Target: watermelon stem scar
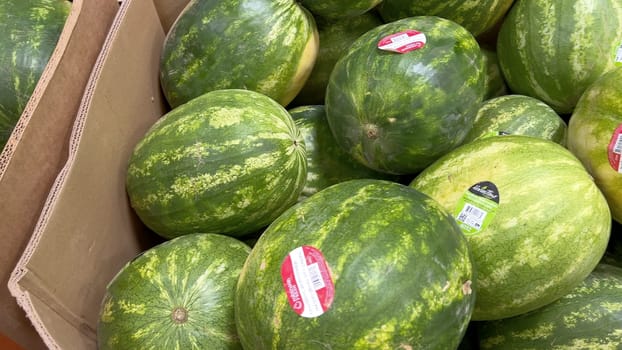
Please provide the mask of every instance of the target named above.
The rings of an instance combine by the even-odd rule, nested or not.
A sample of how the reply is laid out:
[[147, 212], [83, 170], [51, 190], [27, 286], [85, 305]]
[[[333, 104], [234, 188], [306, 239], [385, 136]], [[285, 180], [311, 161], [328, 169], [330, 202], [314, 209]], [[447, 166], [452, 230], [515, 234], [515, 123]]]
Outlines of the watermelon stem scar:
[[188, 319], [188, 313], [186, 309], [182, 307], [177, 307], [172, 311], [171, 316], [171, 318], [175, 324], [180, 324], [185, 323]]

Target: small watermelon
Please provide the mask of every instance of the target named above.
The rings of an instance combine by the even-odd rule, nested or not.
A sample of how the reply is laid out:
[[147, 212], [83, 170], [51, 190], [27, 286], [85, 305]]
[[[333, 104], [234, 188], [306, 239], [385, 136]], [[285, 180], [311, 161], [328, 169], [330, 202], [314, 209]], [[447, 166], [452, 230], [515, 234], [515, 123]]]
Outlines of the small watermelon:
[[548, 104], [560, 114], [567, 114], [572, 112], [578, 100], [588, 86], [604, 73], [614, 67], [617, 60], [622, 60], [622, 51], [617, 54], [622, 42], [622, 5], [619, 0], [551, 0], [547, 1], [517, 0], [503, 22], [498, 35], [497, 50], [500, 65], [507, 83], [512, 92], [537, 98]]
[[97, 344], [99, 350], [174, 349], [242, 349], [236, 331], [233, 304], [236, 284], [242, 267], [250, 252], [249, 246], [234, 238], [222, 235], [197, 233], [175, 238], [150, 248], [121, 268], [108, 285], [102, 303], [97, 326]]
[[524, 135], [538, 137], [556, 142], [562, 145], [566, 143], [567, 126], [565, 121], [547, 104], [537, 99], [528, 96], [512, 94], [501, 96], [487, 100], [479, 108], [472, 128], [463, 142], [469, 142], [475, 139], [491, 135], [508, 134]]
[[453, 214], [467, 238], [477, 272], [478, 295], [473, 315], [473, 320], [492, 320], [515, 316], [549, 304], [572, 290], [593, 270], [605, 252], [610, 234], [612, 220], [606, 200], [580, 161], [567, 149], [555, 142], [525, 135], [510, 135], [483, 138], [465, 144], [442, 157], [419, 174], [410, 185], [438, 201], [445, 209]]
[[570, 118], [568, 126], [568, 147], [584, 164], [607, 199], [614, 219], [618, 222], [622, 222], [622, 150], [622, 67], [618, 67], [605, 74], [588, 88], [582, 96]]
[[33, 92], [37, 83], [55, 48], [67, 18], [71, 10], [72, 2], [65, 0], [20, 0], [16, 1], [0, 1], [0, 30], [3, 34], [0, 40], [0, 103], [0, 151], [4, 147]]
[[260, 93], [241, 89], [228, 89], [209, 92], [169, 112], [156, 122], [136, 146], [129, 162], [126, 181], [126, 187], [132, 207], [146, 226], [165, 238], [196, 232], [215, 232], [239, 237], [256, 231], [267, 225], [283, 211], [297, 201], [306, 180], [306, 159], [303, 139], [289, 113], [275, 101]]
[[421, 170], [442, 155], [460, 144], [470, 129], [478, 107], [484, 98], [486, 77], [483, 54], [476, 40], [467, 30], [452, 21], [433, 16], [421, 16], [403, 19], [376, 27], [359, 37], [336, 63], [329, 79], [326, 94], [325, 104], [328, 122], [337, 142], [358, 161], [374, 170], [396, 174], [412, 174]]
[[622, 349], [622, 268], [600, 263], [591, 274], [578, 286], [557, 301], [544, 307], [516, 317], [501, 320], [477, 323], [481, 349], [507, 350], [572, 349]]
[[437, 16], [451, 20], [459, 24], [469, 30], [475, 37], [493, 28], [495, 24], [501, 20], [515, 0], [447, 0], [443, 1], [433, 0], [385, 0], [378, 6], [378, 10], [385, 22], [389, 22], [408, 17], [417, 16]]
[[223, 89], [247, 89], [265, 94], [285, 106], [296, 96], [308, 78], [317, 56], [319, 42], [315, 21], [310, 13], [293, 0], [238, 0], [234, 1], [214, 0], [191, 0], [182, 11], [166, 36], [160, 60], [160, 79], [164, 95], [171, 106], [176, 107], [206, 92]]
[[303, 200], [331, 185], [348, 180], [361, 178], [384, 179], [398, 181], [399, 177], [375, 171], [357, 162], [337, 144], [331, 132], [326, 119], [325, 109], [323, 105], [297, 106], [289, 111], [304, 139], [307, 161], [307, 180], [298, 200]]
[[335, 20], [329, 20], [321, 18], [316, 19], [320, 43], [318, 55], [310, 75], [305, 84], [288, 108], [307, 105], [324, 105], [326, 89], [331, 72], [338, 59], [344, 54], [352, 43], [360, 36], [366, 32], [382, 24], [382, 22], [377, 14], [371, 12], [367, 12], [362, 15]]
[[455, 349], [465, 333], [476, 297], [477, 286], [473, 284], [474, 272], [467, 244], [454, 219], [432, 199], [405, 185], [377, 179], [356, 179], [333, 185], [290, 208], [271, 224], [256, 243], [240, 274], [235, 296], [235, 315], [238, 334], [244, 349], [331, 349], [335, 350], [414, 349]]
[[383, 1], [381, 0], [300, 0], [300, 4], [310, 11], [316, 18], [337, 19], [343, 19], [347, 20], [349, 18], [359, 16], [369, 12], [380, 3]]
[[484, 57], [486, 69], [486, 83], [485, 81], [486, 90], [484, 100], [509, 94], [508, 93], [508, 89], [500, 68], [496, 51], [486, 47], [481, 47]]

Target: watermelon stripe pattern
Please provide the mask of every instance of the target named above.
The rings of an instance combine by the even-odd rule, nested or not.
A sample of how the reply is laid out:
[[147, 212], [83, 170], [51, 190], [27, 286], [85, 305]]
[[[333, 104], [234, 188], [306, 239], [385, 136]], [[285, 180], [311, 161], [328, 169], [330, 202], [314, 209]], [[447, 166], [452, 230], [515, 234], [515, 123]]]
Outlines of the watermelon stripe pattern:
[[604, 197], [578, 159], [564, 147], [554, 142], [528, 136], [511, 135], [483, 138], [466, 144], [446, 155], [420, 173], [410, 185], [438, 201], [447, 210], [453, 213], [464, 193], [477, 182], [489, 181], [497, 186], [499, 194], [499, 206], [493, 219], [478, 233], [468, 234], [467, 238], [478, 273], [478, 295], [473, 316], [474, 320], [490, 320], [515, 316], [550, 303], [568, 292], [587, 276], [604, 254], [611, 230], [611, 214]]
[[71, 2], [64, 0], [22, 0], [18, 1], [0, 1], [0, 31], [2, 35], [0, 42], [0, 150], [5, 145], [24, 109], [55, 47], [71, 9]]
[[241, 349], [235, 328], [233, 298], [238, 277], [244, 262], [250, 252], [250, 248], [236, 239], [220, 235], [199, 233], [176, 238], [149, 249], [125, 265], [111, 281], [107, 287], [100, 311], [97, 336], [99, 349]]
[[432, 0], [419, 0], [415, 1], [395, 0], [384, 0], [379, 6], [379, 11], [385, 22], [389, 22], [408, 17], [417, 16], [437, 16], [451, 20], [461, 25], [471, 32], [475, 37], [490, 29], [502, 19], [515, 0], [448, 0], [444, 1]]
[[148, 227], [166, 237], [195, 232], [211, 232], [241, 235], [252, 232], [266, 225], [286, 208], [296, 202], [306, 178], [306, 156], [303, 138], [288, 112], [281, 106], [264, 95], [246, 90], [218, 90], [206, 94], [171, 111], [154, 125], [136, 147], [129, 165], [127, 175], [127, 188], [133, 208]]
[[536, 97], [548, 104], [559, 113], [564, 114], [571, 113], [584, 90], [602, 74], [615, 66], [616, 49], [622, 44], [622, 4], [617, 0], [567, 0], [544, 1], [517, 0], [500, 28], [497, 49], [498, 58], [504, 75], [511, 90], [515, 93]]
[[166, 37], [161, 58], [160, 80], [165, 95], [170, 105], [175, 107], [209, 91], [224, 89], [247, 89], [265, 94], [283, 105], [287, 105], [299, 92], [310, 73], [317, 56], [319, 45], [317, 29], [314, 18], [293, 0], [237, 0], [233, 1], [191, 1], [178, 17]]
[[[250, 349], [314, 349], [320, 348], [343, 349], [373, 349], [420, 348], [448, 349], [456, 347], [467, 326], [475, 296], [470, 284], [474, 273], [466, 243], [454, 221], [435, 201], [403, 185], [381, 180], [359, 180], [343, 182], [327, 188], [289, 209], [273, 222], [256, 243], [241, 273], [236, 292], [236, 322], [243, 347]], [[334, 299], [326, 312], [315, 318], [301, 317], [289, 305], [279, 272], [283, 260], [289, 252], [302, 245], [315, 247], [322, 252], [328, 266], [334, 287]]]

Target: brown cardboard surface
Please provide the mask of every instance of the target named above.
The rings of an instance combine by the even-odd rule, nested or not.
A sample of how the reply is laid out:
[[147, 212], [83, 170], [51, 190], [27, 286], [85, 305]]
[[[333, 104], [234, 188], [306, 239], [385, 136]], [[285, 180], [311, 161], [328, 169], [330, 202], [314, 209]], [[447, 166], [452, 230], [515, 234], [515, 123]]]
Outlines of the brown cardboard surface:
[[176, 8], [179, 12], [187, 0], [124, 0], [115, 18], [89, 81], [71, 134], [68, 158], [52, 187], [30, 240], [9, 281], [9, 289], [24, 309], [47, 346], [53, 349], [96, 349], [96, 322], [106, 285], [124, 264], [140, 252], [161, 241], [154, 233], [148, 232], [130, 208], [125, 189], [125, 174], [129, 157], [135, 145], [148, 129], [168, 109], [159, 86], [159, 58], [166, 31], [174, 19]]
[[45, 346], [22, 310], [11, 295], [7, 286], [10, 274], [29, 240], [51, 186], [67, 158], [69, 135], [89, 76], [118, 7], [117, 0], [103, 0], [93, 1], [75, 0], [56, 47], [10, 139], [0, 155], [0, 235], [2, 239], [3, 254], [0, 254], [0, 332], [27, 349], [41, 349]]

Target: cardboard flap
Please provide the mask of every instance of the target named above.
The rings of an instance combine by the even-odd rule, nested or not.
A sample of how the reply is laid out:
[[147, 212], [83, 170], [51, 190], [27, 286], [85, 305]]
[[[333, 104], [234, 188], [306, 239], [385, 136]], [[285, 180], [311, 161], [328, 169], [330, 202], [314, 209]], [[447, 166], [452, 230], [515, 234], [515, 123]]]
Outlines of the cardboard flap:
[[92, 1], [74, 0], [69, 14], [54, 50], [9, 140], [0, 154], [0, 209], [2, 216], [0, 223], [0, 235], [3, 239], [3, 252], [0, 256], [0, 314], [0, 331], [27, 349], [43, 349], [44, 345], [25, 315], [9, 292], [7, 285], [12, 270], [28, 242], [53, 182], [67, 158], [69, 135], [89, 76], [119, 5], [116, 0], [104, 0]]
[[160, 241], [155, 234], [146, 231], [129, 206], [125, 189], [125, 173], [129, 157], [136, 143], [167, 108], [159, 86], [159, 58], [165, 32], [153, 2], [142, 0], [126, 0], [121, 5], [91, 76], [75, 122], [70, 141], [68, 159], [53, 185], [31, 239], [13, 273], [8, 287], [25, 310], [48, 347], [54, 349], [96, 349], [96, 328], [99, 309], [107, 284], [121, 267], [135, 255]]

